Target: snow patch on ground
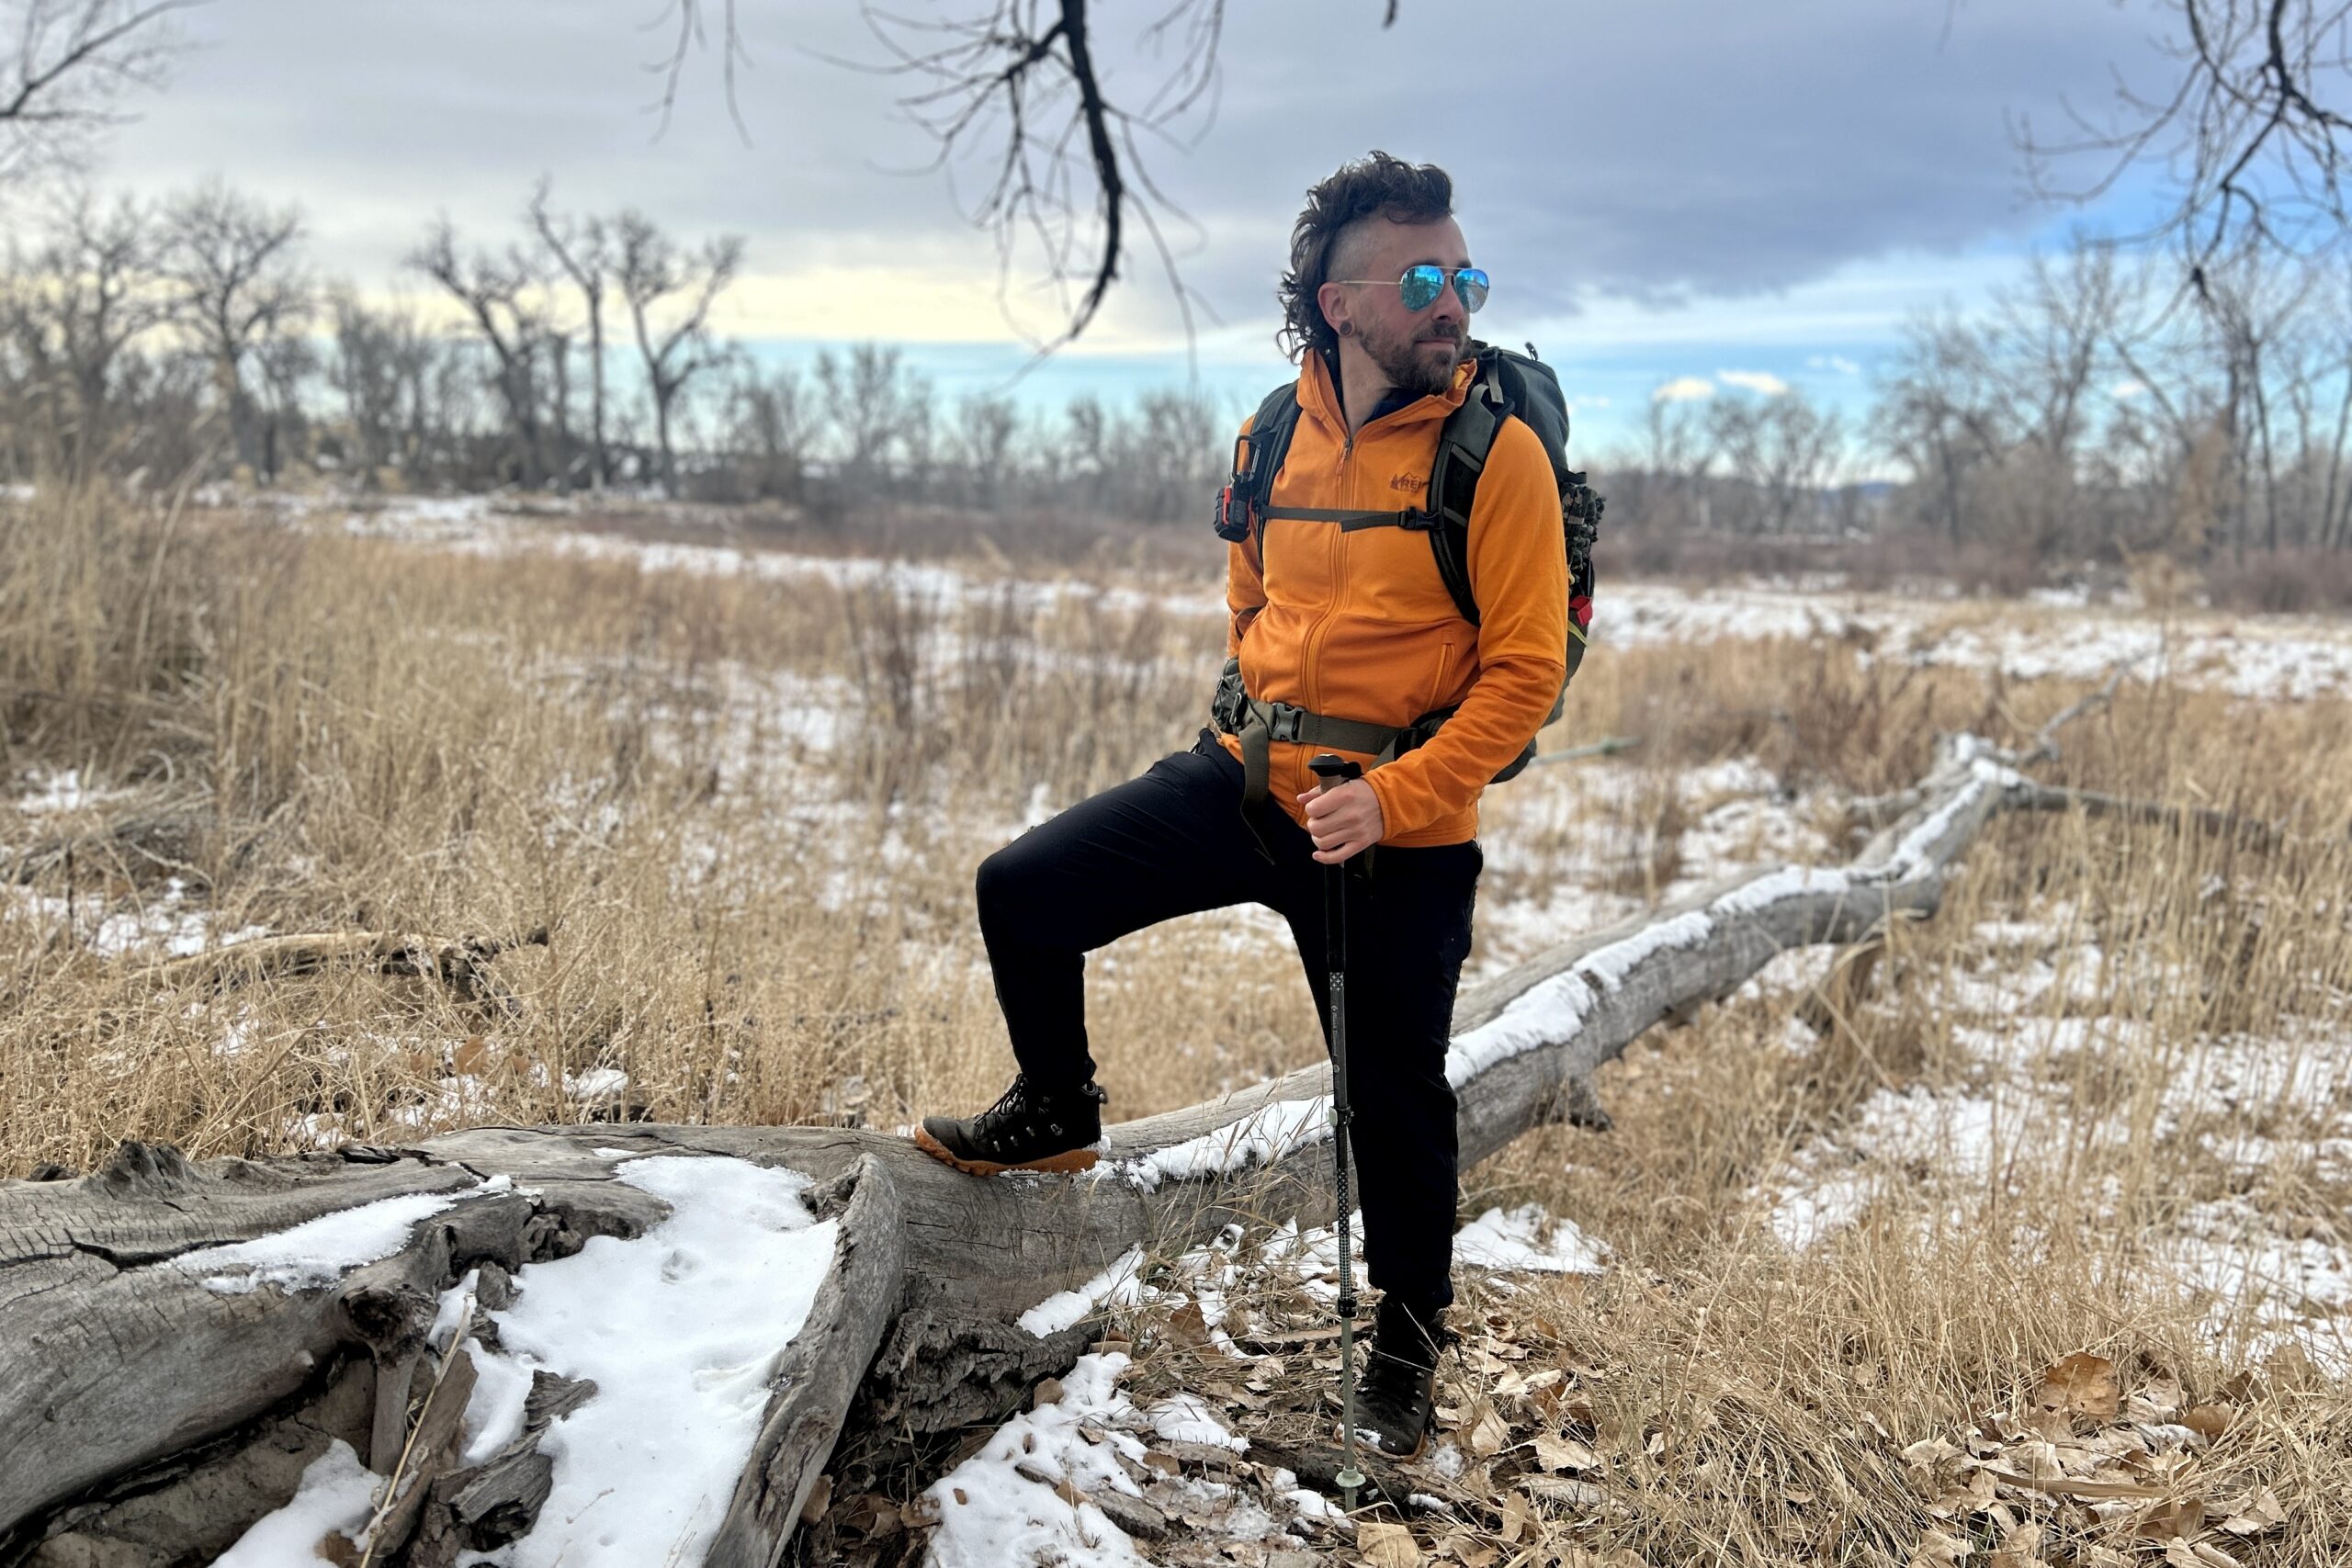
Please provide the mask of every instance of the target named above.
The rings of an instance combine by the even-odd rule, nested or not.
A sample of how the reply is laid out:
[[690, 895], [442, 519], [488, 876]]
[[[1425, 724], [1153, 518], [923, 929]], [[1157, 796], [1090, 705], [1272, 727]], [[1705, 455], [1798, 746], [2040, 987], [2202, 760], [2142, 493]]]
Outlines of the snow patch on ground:
[[[1142, 1489], [1128, 1474], [1119, 1456], [1139, 1464], [1149, 1447], [1135, 1431], [1151, 1425], [1117, 1383], [1130, 1359], [1121, 1352], [1085, 1355], [1061, 1382], [1061, 1397], [1007, 1421], [981, 1450], [922, 1493], [922, 1501], [940, 1520], [925, 1560], [938, 1568], [1017, 1568], [1052, 1564], [1145, 1564], [1134, 1542], [1089, 1497], [1107, 1491], [1139, 1497]], [[1091, 1443], [1080, 1433], [1091, 1427], [1102, 1440]], [[1061, 1489], [1066, 1484], [1080, 1499], [1073, 1504]]]
[[1498, 1207], [1488, 1209], [1455, 1235], [1453, 1254], [1458, 1264], [1499, 1270], [1599, 1274], [1604, 1267], [1606, 1249], [1584, 1235], [1570, 1219], [1553, 1220], [1540, 1204], [1529, 1203], [1507, 1212]]
[[17, 809], [26, 816], [45, 816], [76, 811], [129, 792], [85, 784], [81, 770], [70, 768], [55, 772], [39, 769], [28, 772], [23, 781], [28, 789], [17, 800]]
[[151, 900], [118, 909], [102, 897], [82, 896], [71, 900], [13, 886], [0, 890], [0, 921], [29, 923], [42, 930], [64, 930], [98, 957], [113, 959], [141, 953], [165, 957], [187, 956], [269, 934], [268, 927], [250, 925], [222, 935], [215, 933], [213, 913], [201, 907], [188, 907], [186, 881], [173, 876]]
[[[2351, 1179], [2352, 1103], [2352, 1043], [2340, 1027], [2297, 1020], [2274, 1037], [2221, 1036], [2173, 1043], [2132, 1011], [2195, 981], [2164, 955], [2106, 950], [2062, 905], [2022, 918], [1981, 922], [1973, 935], [1991, 953], [1974, 969], [1945, 976], [1927, 1003], [1983, 1021], [1954, 1024], [1940, 1082], [1888, 1085], [1866, 1098], [1833, 1127], [1801, 1143], [1756, 1193], [1772, 1230], [1788, 1247], [1806, 1249], [1855, 1224], [1879, 1201], [1915, 1224], [2019, 1190], [2028, 1180], [2125, 1150], [2134, 1140], [2191, 1138], [2234, 1183], [2256, 1183], [2241, 1195], [2197, 1202], [2135, 1242], [2136, 1253], [2207, 1306], [2207, 1330], [2217, 1337], [2242, 1336], [2256, 1355], [2292, 1341], [2316, 1359], [2352, 1373], [2352, 1241], [2326, 1213], [2328, 1185]], [[2108, 1084], [2117, 1075], [2147, 1089], [2117, 1095]]]

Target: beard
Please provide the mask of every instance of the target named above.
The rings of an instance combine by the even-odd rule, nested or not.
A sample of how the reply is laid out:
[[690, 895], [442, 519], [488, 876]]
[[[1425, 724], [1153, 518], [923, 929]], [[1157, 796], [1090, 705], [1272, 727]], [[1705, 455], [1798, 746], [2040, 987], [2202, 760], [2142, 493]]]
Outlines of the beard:
[[1396, 389], [1418, 396], [1444, 393], [1451, 386], [1455, 369], [1465, 353], [1466, 333], [1453, 338], [1450, 350], [1442, 352], [1438, 344], [1416, 341], [1412, 335], [1393, 337], [1365, 330], [1359, 338], [1367, 355]]

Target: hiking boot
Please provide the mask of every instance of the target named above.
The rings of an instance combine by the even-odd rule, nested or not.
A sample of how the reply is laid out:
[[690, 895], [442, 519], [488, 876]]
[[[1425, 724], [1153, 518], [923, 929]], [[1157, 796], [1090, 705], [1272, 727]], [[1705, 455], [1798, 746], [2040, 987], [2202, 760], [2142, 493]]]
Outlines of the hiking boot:
[[1398, 1461], [1417, 1461], [1424, 1451], [1432, 1416], [1434, 1371], [1444, 1335], [1437, 1312], [1417, 1313], [1396, 1301], [1383, 1299], [1356, 1400], [1356, 1425], [1359, 1439], [1370, 1442], [1384, 1458]]
[[988, 1176], [1012, 1169], [1057, 1172], [1080, 1172], [1096, 1165], [1105, 1092], [1091, 1080], [1069, 1089], [1041, 1090], [1022, 1074], [992, 1107], [970, 1118], [926, 1117], [914, 1136], [915, 1144], [932, 1156], [973, 1175]]

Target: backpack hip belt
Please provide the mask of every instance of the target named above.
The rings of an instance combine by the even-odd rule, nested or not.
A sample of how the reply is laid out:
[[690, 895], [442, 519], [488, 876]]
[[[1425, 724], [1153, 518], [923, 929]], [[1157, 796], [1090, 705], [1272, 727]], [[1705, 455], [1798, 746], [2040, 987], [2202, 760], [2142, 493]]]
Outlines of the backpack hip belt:
[[1432, 715], [1400, 728], [1317, 714], [1294, 705], [1268, 702], [1250, 696], [1242, 685], [1238, 659], [1227, 660], [1212, 704], [1212, 718], [1219, 729], [1239, 739], [1245, 774], [1244, 807], [1253, 807], [1268, 796], [1272, 742], [1277, 741], [1373, 756], [1375, 767], [1424, 742], [1445, 716]]

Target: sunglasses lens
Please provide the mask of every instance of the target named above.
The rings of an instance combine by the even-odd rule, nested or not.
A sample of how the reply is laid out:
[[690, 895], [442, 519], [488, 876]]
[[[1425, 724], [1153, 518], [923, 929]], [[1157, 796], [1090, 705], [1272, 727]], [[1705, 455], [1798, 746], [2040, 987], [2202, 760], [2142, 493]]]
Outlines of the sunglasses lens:
[[1475, 312], [1481, 309], [1487, 298], [1489, 288], [1489, 278], [1482, 269], [1464, 268], [1455, 275], [1454, 287], [1467, 311]]
[[1408, 310], [1418, 310], [1425, 308], [1434, 301], [1444, 286], [1444, 273], [1434, 265], [1422, 265], [1407, 268], [1400, 279], [1401, 302]]

